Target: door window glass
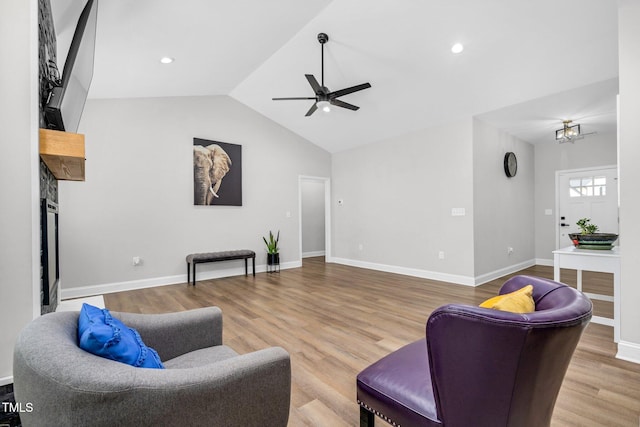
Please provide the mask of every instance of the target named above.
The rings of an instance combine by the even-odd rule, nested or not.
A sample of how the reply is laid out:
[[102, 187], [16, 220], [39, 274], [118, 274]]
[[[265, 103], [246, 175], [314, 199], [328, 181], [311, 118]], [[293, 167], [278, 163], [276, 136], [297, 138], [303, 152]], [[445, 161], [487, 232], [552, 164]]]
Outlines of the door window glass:
[[569, 197], [597, 197], [606, 196], [606, 176], [587, 176], [589, 177], [573, 178], [569, 180]]

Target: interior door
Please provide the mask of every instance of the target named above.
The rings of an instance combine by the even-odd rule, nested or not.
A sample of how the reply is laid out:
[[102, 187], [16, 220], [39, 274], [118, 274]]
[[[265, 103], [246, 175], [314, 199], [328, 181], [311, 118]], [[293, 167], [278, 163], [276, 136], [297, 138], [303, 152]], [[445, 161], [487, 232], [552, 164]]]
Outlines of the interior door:
[[557, 234], [558, 238], [557, 249], [572, 245], [567, 234], [580, 232], [576, 222], [582, 218], [588, 218], [599, 227], [598, 232], [613, 233], [618, 233], [618, 200], [617, 167], [612, 167], [573, 171], [562, 171], [558, 172], [557, 188], [558, 208]]
[[[300, 247], [300, 260], [306, 256], [317, 256], [324, 255], [326, 262], [331, 262], [331, 210], [330, 179], [323, 177], [299, 176], [299, 225]], [[309, 248], [313, 248], [309, 253]]]

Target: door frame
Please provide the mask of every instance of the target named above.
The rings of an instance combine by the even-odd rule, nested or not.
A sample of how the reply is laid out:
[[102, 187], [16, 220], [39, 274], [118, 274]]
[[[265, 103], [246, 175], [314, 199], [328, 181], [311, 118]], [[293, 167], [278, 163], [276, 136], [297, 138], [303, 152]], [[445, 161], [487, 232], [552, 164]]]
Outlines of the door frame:
[[[616, 185], [619, 186], [619, 170], [618, 165], [607, 165], [574, 169], [556, 170], [555, 175], [555, 220], [554, 224], [555, 230], [555, 243], [554, 245], [556, 249], [560, 249], [559, 240], [560, 242], [560, 230], [559, 226], [560, 222], [560, 188], [560, 176], [562, 175], [576, 173], [588, 173], [592, 172], [596, 173], [598, 171], [608, 169], [616, 169]], [[619, 200], [620, 196], [618, 187], [618, 199], [617, 203], [618, 207], [618, 218], [619, 216]]]
[[298, 218], [299, 254], [299, 258], [302, 263], [302, 182], [305, 181], [324, 182], [324, 208], [325, 230], [325, 262], [332, 262], [331, 247], [331, 185], [330, 178], [326, 177], [309, 176], [305, 175], [299, 175], [298, 180]]

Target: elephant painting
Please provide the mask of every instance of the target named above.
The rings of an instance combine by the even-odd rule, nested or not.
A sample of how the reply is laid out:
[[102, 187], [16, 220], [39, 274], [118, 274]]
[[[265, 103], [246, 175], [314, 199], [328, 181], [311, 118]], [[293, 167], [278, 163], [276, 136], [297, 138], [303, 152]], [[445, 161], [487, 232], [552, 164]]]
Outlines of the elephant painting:
[[206, 146], [198, 145], [194, 145], [193, 150], [194, 184], [194, 205], [212, 205], [215, 199], [219, 198], [218, 193], [223, 179], [231, 169], [232, 162], [230, 157], [224, 149], [217, 144], [211, 144]]

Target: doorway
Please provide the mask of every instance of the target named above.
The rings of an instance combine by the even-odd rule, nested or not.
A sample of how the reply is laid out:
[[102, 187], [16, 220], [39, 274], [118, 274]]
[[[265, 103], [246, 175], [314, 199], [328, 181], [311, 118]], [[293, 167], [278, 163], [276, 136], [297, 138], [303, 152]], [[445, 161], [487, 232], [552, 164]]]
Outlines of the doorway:
[[331, 240], [330, 235], [331, 231], [330, 190], [330, 179], [325, 177], [299, 176], [299, 232], [300, 240], [299, 244], [301, 261], [304, 257], [325, 256], [325, 262], [330, 262], [331, 258]]
[[598, 232], [618, 234], [618, 175], [616, 166], [602, 166], [604, 167], [560, 171], [556, 171], [556, 198], [558, 207], [556, 220], [556, 249], [572, 245], [567, 234], [580, 232], [576, 222], [582, 218], [589, 218], [592, 224], [598, 225]]

